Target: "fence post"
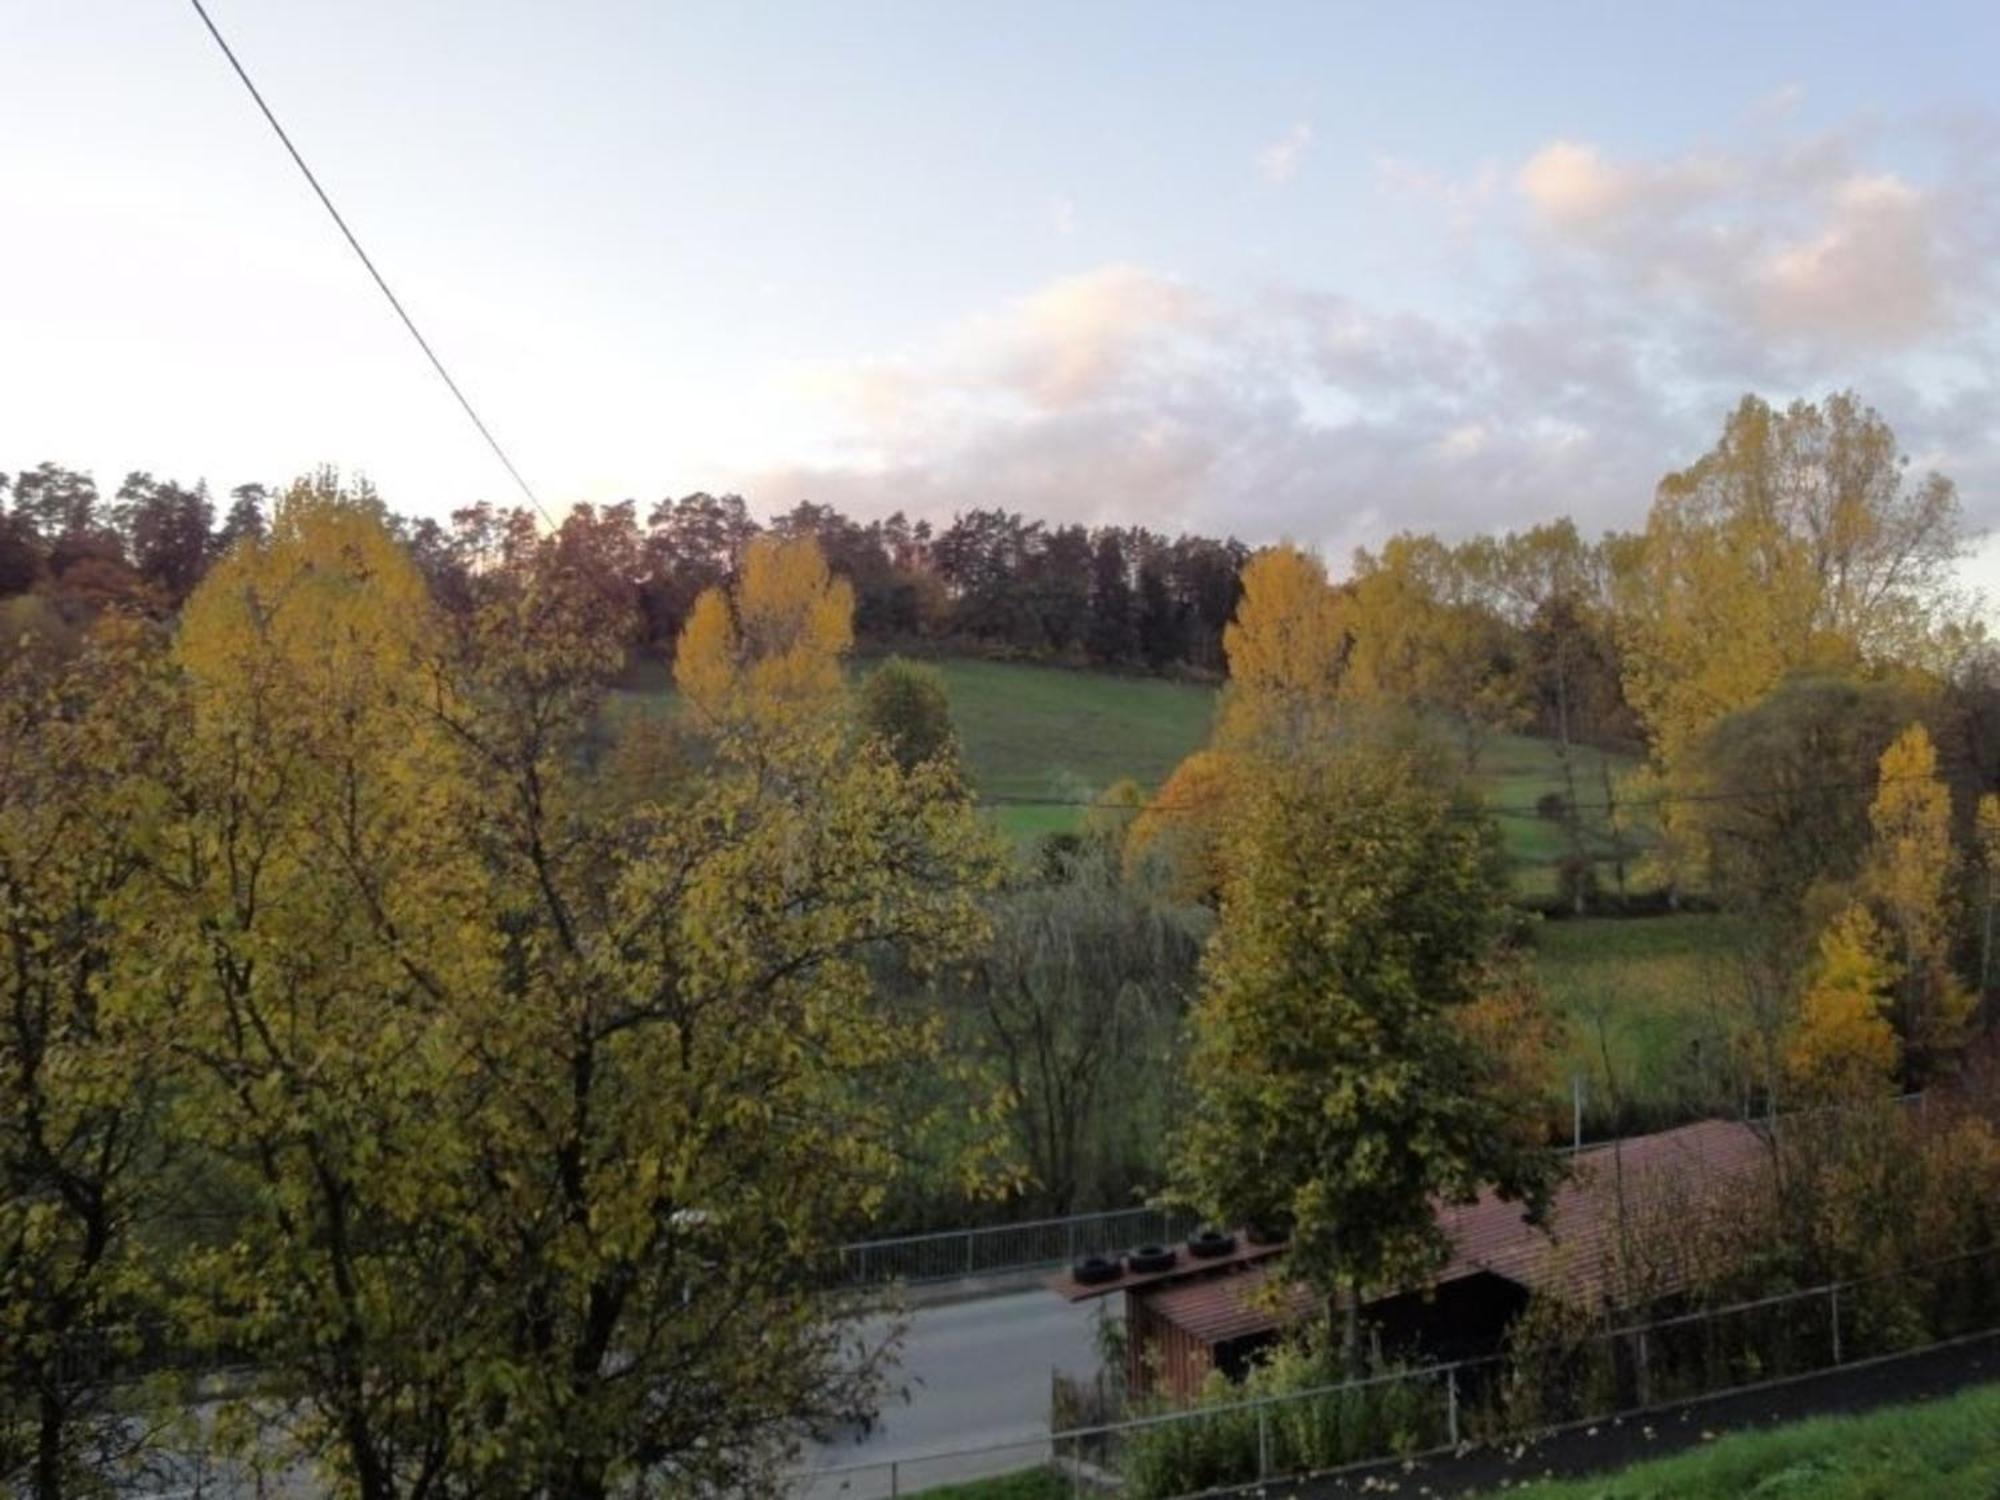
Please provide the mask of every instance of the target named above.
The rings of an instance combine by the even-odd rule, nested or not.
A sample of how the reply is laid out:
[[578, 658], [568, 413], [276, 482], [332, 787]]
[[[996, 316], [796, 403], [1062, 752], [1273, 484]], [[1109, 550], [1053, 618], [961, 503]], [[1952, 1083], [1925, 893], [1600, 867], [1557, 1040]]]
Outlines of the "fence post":
[[1077, 1258], [1076, 1245], [1076, 1224], [1073, 1217], [1066, 1225], [1066, 1250], [1065, 1259], [1073, 1265]]
[[1258, 1479], [1262, 1480], [1270, 1476], [1270, 1467], [1268, 1406], [1260, 1405], [1257, 1410], [1258, 1420]]
[[1646, 1332], [1643, 1328], [1636, 1333], [1635, 1364], [1635, 1391], [1638, 1406], [1645, 1407], [1651, 1405], [1649, 1354]]
[[890, 1500], [899, 1500], [900, 1493], [899, 1476], [899, 1461], [891, 1459], [889, 1477], [890, 1481], [889, 1488]]
[[966, 1236], [965, 1273], [968, 1278], [973, 1274], [974, 1256], [974, 1231], [968, 1230]]
[[1839, 1286], [1836, 1282], [1830, 1289], [1830, 1296], [1832, 1343], [1832, 1358], [1835, 1365], [1843, 1363], [1843, 1356], [1840, 1317]]
[[1448, 1424], [1448, 1439], [1454, 1449], [1458, 1447], [1460, 1442], [1458, 1387], [1455, 1365], [1447, 1370]]

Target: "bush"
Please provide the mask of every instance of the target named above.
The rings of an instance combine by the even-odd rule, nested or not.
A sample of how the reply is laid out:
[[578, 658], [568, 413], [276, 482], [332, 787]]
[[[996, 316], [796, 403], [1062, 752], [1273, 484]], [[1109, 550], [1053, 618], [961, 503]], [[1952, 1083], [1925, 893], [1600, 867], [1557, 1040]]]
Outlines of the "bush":
[[[1211, 1373], [1195, 1406], [1225, 1409], [1134, 1431], [1127, 1440], [1120, 1468], [1133, 1500], [1148, 1500], [1428, 1450], [1448, 1442], [1448, 1402], [1443, 1375], [1383, 1379], [1364, 1384], [1343, 1383], [1335, 1360], [1316, 1348], [1280, 1347], [1239, 1386]], [[1242, 1403], [1289, 1394], [1300, 1398], [1257, 1407]], [[1385, 1366], [1372, 1374], [1395, 1375], [1397, 1368]]]

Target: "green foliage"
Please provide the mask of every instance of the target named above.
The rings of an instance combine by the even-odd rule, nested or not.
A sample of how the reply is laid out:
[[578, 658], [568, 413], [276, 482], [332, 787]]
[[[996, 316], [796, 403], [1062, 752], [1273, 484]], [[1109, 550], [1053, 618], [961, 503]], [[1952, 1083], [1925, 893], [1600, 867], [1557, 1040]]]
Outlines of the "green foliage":
[[1987, 1385], [1933, 1402], [1886, 1409], [1863, 1416], [1824, 1417], [1767, 1431], [1729, 1435], [1697, 1450], [1585, 1479], [1510, 1487], [1506, 1493], [1522, 1500], [1733, 1500], [1748, 1495], [1763, 1500], [1867, 1500], [1890, 1495], [1923, 1496], [1930, 1500], [1989, 1500], [1994, 1472], [2000, 1468], [2000, 1386]]
[[[1344, 1377], [1340, 1357], [1321, 1338], [1276, 1347], [1239, 1384], [1211, 1373], [1187, 1419], [1134, 1429], [1124, 1436], [1117, 1467], [1135, 1500], [1163, 1500], [1223, 1486], [1249, 1484], [1261, 1477], [1308, 1473], [1371, 1459], [1424, 1451], [1446, 1443], [1449, 1433], [1448, 1398], [1443, 1378], [1398, 1378], [1399, 1366], [1379, 1365], [1360, 1383]], [[1293, 1396], [1260, 1409], [1246, 1403]]]
[[956, 761], [958, 748], [944, 676], [934, 667], [892, 656], [867, 674], [860, 693], [859, 718], [862, 733], [879, 739], [888, 747], [891, 757], [907, 772], [924, 763], [940, 759]]
[[[4, 982], [30, 974], [9, 1019], [43, 1008], [29, 1047], [56, 1064], [32, 1109], [0, 1115], [8, 1361], [59, 1359], [66, 1327], [88, 1332], [126, 1311], [137, 1283], [123, 1272], [140, 1148], [167, 1139], [228, 1215], [215, 1234], [155, 1241], [179, 1339], [259, 1366], [255, 1395], [221, 1403], [204, 1440], [255, 1467], [303, 1465], [328, 1495], [589, 1496], [763, 1490], [804, 1422], [868, 1406], [881, 1378], [881, 1349], [849, 1349], [848, 1309], [821, 1290], [831, 1247], [881, 1205], [901, 1166], [893, 1079], [938, 1068], [941, 1028], [879, 1007], [874, 976], [887, 960], [923, 977], [977, 949], [999, 854], [947, 768], [853, 745], [840, 670], [844, 598], [796, 548], [767, 559], [692, 659], [719, 709], [701, 773], [596, 784], [586, 751], [623, 632], [560, 540], [516, 539], [450, 619], [431, 613], [425, 584], [371, 502], [321, 476], [285, 496], [265, 538], [242, 541], [190, 600], [170, 663], [10, 695], [0, 852], [14, 943]], [[4, 1446], [13, 1450], [33, 1370], [7, 1364]], [[103, 1230], [69, 1204], [71, 1187], [105, 1190]], [[78, 1162], [53, 1162], [36, 1120], [61, 1128]], [[132, 1126], [155, 1086], [163, 1110], [158, 1137]], [[959, 1169], [985, 1171], [976, 1134]]]
[[116, 1386], [135, 1371], [139, 1326], [157, 1311], [155, 1268], [140, 1252], [140, 1223], [158, 1210], [164, 1038], [133, 1026], [122, 994], [138, 958], [119, 925], [144, 862], [146, 807], [130, 794], [135, 771], [156, 749], [164, 726], [156, 645], [141, 631], [108, 625], [69, 663], [21, 660], [0, 679], [0, 1489], [43, 1497], [97, 1493], [149, 1437], [126, 1417]]
[[1683, 834], [1706, 852], [1711, 889], [1734, 908], [1774, 926], [1796, 943], [1804, 902], [1816, 885], [1853, 879], [1869, 839], [1868, 807], [1879, 758], [1906, 726], [1933, 709], [1914, 685], [1900, 681], [1871, 681], [1825, 674], [1789, 678], [1767, 697], [1724, 718], [1706, 735], [1694, 757], [1697, 777], [1712, 799], [1692, 804], [1683, 812]]
[[1744, 923], [1734, 917], [1706, 912], [1657, 917], [1546, 920], [1532, 925], [1533, 969], [1563, 1025], [1566, 1043], [1555, 1083], [1567, 1104], [1573, 1077], [1585, 1080], [1586, 1134], [1591, 1138], [1660, 1126], [1691, 1115], [1735, 1108], [1734, 1039], [1743, 1015], [1741, 956], [1746, 939]]
[[960, 1038], [1005, 1087], [1010, 1127], [1040, 1212], [1063, 1214], [1087, 1205], [1119, 1205], [1157, 1181], [1165, 1099], [1171, 1095], [1174, 1034], [1194, 986], [1204, 923], [1192, 914], [1157, 907], [1123, 885], [1108, 851], [1086, 851], [1066, 862], [1060, 883], [1010, 890], [993, 902], [990, 943], [943, 992], [946, 1003], [958, 1014]]
[[904, 1492], [930, 1500], [1074, 1500], [1071, 1481], [1051, 1468], [1037, 1469], [991, 1478]]
[[1259, 767], [1242, 801], [1217, 931], [1205, 960], [1203, 993], [1192, 1018], [1190, 1115], [1176, 1149], [1174, 1192], [1214, 1220], [1290, 1230], [1289, 1270], [1324, 1295], [1420, 1276], [1443, 1251], [1432, 1208], [1437, 1198], [1468, 1200], [1488, 1182], [1535, 1204], [1548, 1187], [1553, 1163], [1527, 1144], [1543, 1098], [1513, 1085], [1459, 1024], [1488, 983], [1504, 904], [1495, 830], [1448, 772], [1419, 748], [1354, 737], [1322, 759]]

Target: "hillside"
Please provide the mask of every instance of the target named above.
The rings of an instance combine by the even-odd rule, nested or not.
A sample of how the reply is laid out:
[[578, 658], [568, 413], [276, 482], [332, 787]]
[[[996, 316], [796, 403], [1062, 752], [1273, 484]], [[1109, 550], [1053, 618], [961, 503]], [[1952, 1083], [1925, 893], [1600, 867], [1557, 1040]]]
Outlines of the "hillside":
[[[980, 796], [997, 799], [1042, 800], [1045, 804], [996, 808], [996, 821], [1021, 842], [1078, 825], [1085, 804], [1125, 777], [1156, 788], [1185, 756], [1207, 741], [1217, 690], [1198, 683], [1108, 672], [949, 657], [933, 663], [945, 677], [968, 767]], [[1504, 840], [1522, 893], [1542, 895], [1554, 890], [1554, 867], [1565, 851], [1562, 824], [1534, 812], [1541, 797], [1564, 790], [1555, 742], [1525, 735], [1491, 735], [1481, 748], [1473, 780], [1500, 812]], [[1607, 762], [1615, 780], [1629, 767], [1625, 759], [1581, 746], [1575, 753], [1578, 803], [1591, 810], [1604, 802], [1603, 771]], [[672, 699], [666, 671], [651, 663], [633, 669], [622, 696], [629, 704], [657, 707]], [[1602, 828], [1590, 827], [1594, 850], [1609, 849]], [[1610, 862], [1601, 860], [1601, 881], [1612, 883]], [[873, 664], [864, 660], [854, 670], [864, 674]]]
[[1519, 1500], [1730, 1500], [1749, 1495], [1771, 1500], [1866, 1500], [1890, 1496], [1922, 1497], [1926, 1500], [1992, 1500], [2000, 1470], [2000, 1385], [1988, 1385], [1930, 1404], [1896, 1407], [1858, 1417], [1824, 1417], [1772, 1430], [1726, 1437], [1694, 1451], [1586, 1479], [1514, 1487], [1505, 1492]]
[[[1155, 788], [1210, 732], [1217, 691], [1208, 686], [1164, 679], [966, 659], [937, 662], [947, 682], [967, 761], [980, 794], [996, 798], [1042, 798], [1054, 803], [1089, 801], [1126, 776]], [[1521, 889], [1537, 893], [1553, 888], [1553, 867], [1565, 851], [1562, 826], [1532, 812], [1541, 796], [1562, 790], [1561, 768], [1553, 742], [1522, 735], [1494, 735], [1482, 748], [1474, 778], [1492, 803], [1506, 810], [1501, 821], [1508, 854], [1517, 862]], [[1073, 827], [1083, 815], [1078, 807], [1058, 806], [1001, 807], [995, 815], [1018, 838]], [[1602, 802], [1602, 767], [1608, 758], [1614, 777], [1624, 772], [1625, 762], [1584, 748], [1576, 753], [1580, 803], [1589, 806]]]

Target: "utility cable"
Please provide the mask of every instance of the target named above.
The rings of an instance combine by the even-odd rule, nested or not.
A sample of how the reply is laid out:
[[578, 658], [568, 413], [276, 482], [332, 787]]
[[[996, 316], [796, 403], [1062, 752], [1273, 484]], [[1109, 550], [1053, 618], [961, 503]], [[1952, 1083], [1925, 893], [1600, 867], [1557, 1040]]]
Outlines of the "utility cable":
[[201, 21], [347, 242], [427, 359], [521, 492], [553, 529], [556, 523], [441, 360], [361, 243], [285, 130], [203, 4], [203, 0], [189, 0]]

